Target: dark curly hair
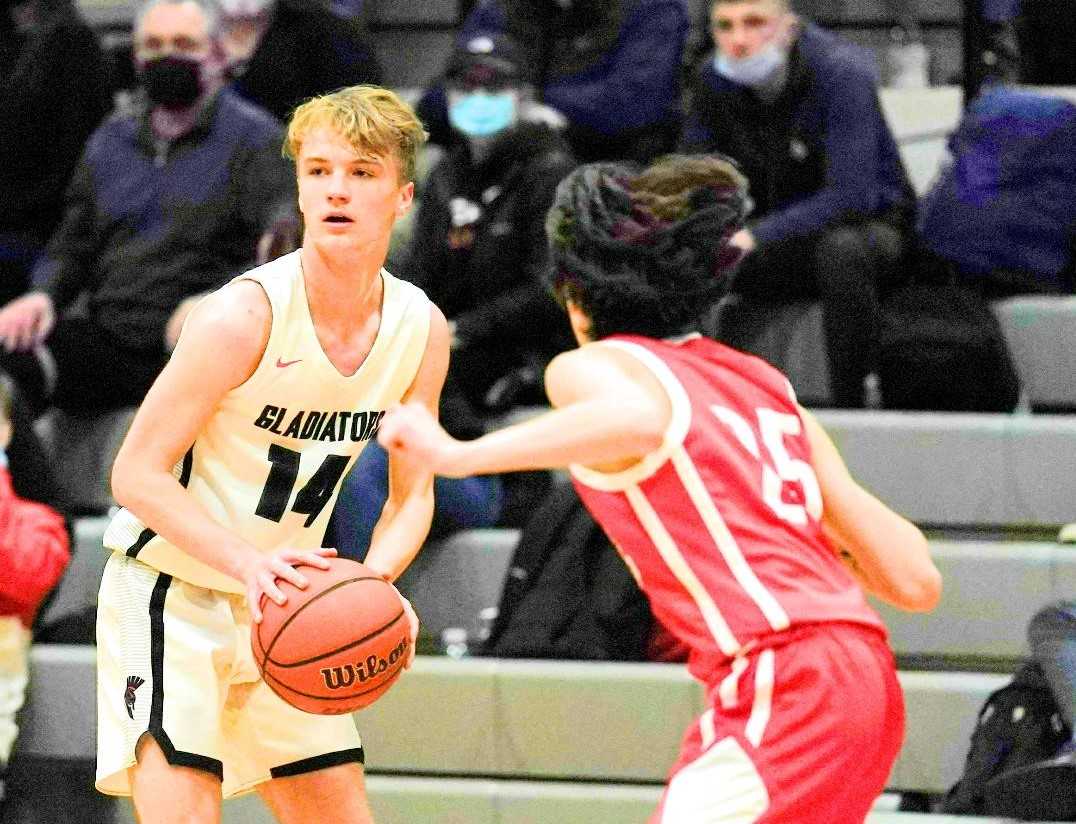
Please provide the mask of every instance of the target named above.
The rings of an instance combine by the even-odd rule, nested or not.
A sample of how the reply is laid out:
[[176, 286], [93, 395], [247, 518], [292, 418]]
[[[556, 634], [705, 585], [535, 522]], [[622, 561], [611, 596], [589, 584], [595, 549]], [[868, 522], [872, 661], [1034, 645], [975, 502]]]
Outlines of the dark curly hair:
[[729, 274], [741, 258], [741, 251], [727, 242], [742, 226], [750, 207], [746, 180], [730, 159], [717, 155], [668, 155], [645, 169], [622, 163], [595, 163], [578, 167], [560, 183], [546, 222], [553, 268], [553, 291], [562, 305], [568, 300], [580, 307], [592, 321], [591, 336], [595, 339], [622, 332], [662, 338], [691, 330], [722, 295]]

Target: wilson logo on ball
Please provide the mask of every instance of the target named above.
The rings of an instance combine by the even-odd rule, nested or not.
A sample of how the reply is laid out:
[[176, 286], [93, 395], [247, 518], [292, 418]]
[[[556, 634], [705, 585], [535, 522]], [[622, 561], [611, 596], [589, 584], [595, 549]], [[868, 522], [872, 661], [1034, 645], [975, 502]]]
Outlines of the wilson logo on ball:
[[409, 645], [409, 640], [405, 638], [401, 640], [389, 654], [387, 659], [372, 655], [362, 662], [327, 668], [322, 668], [320, 672], [328, 689], [337, 690], [349, 687], [357, 680], [361, 683], [384, 673], [393, 665], [403, 658]]

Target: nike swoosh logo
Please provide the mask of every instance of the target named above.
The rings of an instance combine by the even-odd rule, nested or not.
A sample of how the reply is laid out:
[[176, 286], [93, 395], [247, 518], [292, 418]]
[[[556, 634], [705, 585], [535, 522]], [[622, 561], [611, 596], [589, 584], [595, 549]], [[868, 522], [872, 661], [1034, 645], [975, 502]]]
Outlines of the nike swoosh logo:
[[284, 368], [299, 362], [303, 359], [297, 359], [289, 361], [283, 361], [279, 356], [275, 364], [279, 368]]

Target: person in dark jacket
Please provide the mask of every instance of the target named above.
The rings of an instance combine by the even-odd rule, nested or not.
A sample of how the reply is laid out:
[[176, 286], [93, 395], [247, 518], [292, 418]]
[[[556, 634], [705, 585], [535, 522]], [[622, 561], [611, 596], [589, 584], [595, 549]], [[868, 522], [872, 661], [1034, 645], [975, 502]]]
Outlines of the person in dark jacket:
[[[455, 54], [448, 69], [448, 117], [461, 141], [431, 170], [420, 200], [411, 242], [401, 273], [422, 288], [445, 313], [453, 333], [452, 375], [466, 398], [483, 414], [521, 403], [537, 403], [541, 397], [540, 376], [547, 361], [570, 344], [570, 332], [546, 284], [548, 260], [543, 221], [558, 182], [576, 165], [564, 139], [544, 122], [531, 122], [546, 115], [531, 103], [529, 88], [520, 75], [517, 49], [509, 37], [475, 37]], [[521, 384], [527, 384], [530, 394], [520, 394]]]
[[30, 270], [61, 214], [62, 195], [88, 137], [112, 107], [109, 73], [96, 35], [81, 18], [72, 0], [0, 0], [0, 136], [0, 201], [6, 204], [0, 217], [0, 305], [23, 293], [29, 285]]
[[879, 324], [878, 292], [894, 279], [914, 213], [914, 194], [878, 100], [876, 68], [867, 52], [791, 14], [786, 0], [715, 0], [710, 15], [717, 51], [701, 64], [694, 82], [682, 148], [689, 153], [721, 152], [735, 158], [748, 179], [755, 206], [751, 221], [732, 241], [747, 254], [730, 288], [747, 304], [768, 306], [817, 297], [823, 300], [833, 403], [845, 408], [864, 404], [864, 380], [874, 366]]
[[310, 0], [218, 0], [222, 18], [222, 42], [234, 91], [246, 99], [266, 109], [281, 121], [285, 120], [299, 103], [312, 96], [361, 83], [378, 84], [382, 83], [382, 70], [361, 21], [357, 18], [345, 18]]
[[[140, 13], [135, 30], [135, 51], [144, 95], [135, 112], [115, 114], [93, 133], [66, 194], [61, 222], [32, 272], [36, 288], [0, 309], [0, 366], [13, 377], [36, 414], [49, 403], [72, 414], [87, 416], [138, 403], [167, 359], [171, 336], [178, 334], [177, 312], [190, 311], [189, 299], [219, 286], [251, 264], [270, 226], [283, 233], [296, 231], [293, 166], [281, 157], [282, 128], [268, 113], [222, 89], [215, 53], [212, 9], [205, 0], [154, 0]], [[83, 295], [88, 307], [85, 315], [59, 314]]]
[[[644, 163], [675, 147], [681, 124], [681, 63], [690, 24], [683, 0], [481, 0], [465, 18], [456, 44], [461, 47], [480, 34], [507, 34], [521, 46], [523, 76], [534, 86], [543, 102], [566, 118], [566, 138], [579, 161], [626, 159]], [[443, 90], [435, 85], [419, 106], [435, 142], [451, 142], [451, 135], [446, 126]]]

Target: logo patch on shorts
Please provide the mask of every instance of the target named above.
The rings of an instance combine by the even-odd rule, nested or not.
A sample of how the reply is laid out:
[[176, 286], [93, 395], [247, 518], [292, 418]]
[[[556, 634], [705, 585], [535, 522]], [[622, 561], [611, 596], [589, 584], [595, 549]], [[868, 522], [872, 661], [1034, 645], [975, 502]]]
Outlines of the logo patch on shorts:
[[133, 721], [134, 715], [134, 709], [136, 701], [136, 695], [135, 691], [145, 682], [145, 679], [134, 675], [127, 678], [124, 700], [128, 715]]

